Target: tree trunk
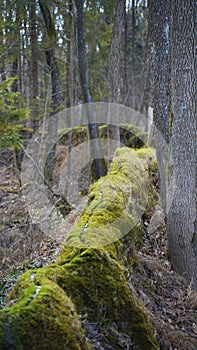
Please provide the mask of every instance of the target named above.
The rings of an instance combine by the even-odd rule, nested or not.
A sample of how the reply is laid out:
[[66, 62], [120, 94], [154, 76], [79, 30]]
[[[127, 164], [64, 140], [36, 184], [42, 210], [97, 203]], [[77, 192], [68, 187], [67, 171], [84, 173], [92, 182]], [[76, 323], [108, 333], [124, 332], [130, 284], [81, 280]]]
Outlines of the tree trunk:
[[66, 76], [66, 107], [69, 108], [74, 105], [74, 86], [75, 58], [75, 35], [74, 6], [74, 0], [70, 0], [69, 3], [69, 21], [70, 39], [67, 44], [67, 55]]
[[[151, 46], [150, 39], [151, 39], [150, 32], [151, 26], [150, 19], [150, 15], [149, 13], [149, 18], [147, 26], [147, 31], [145, 39], [146, 43], [145, 45], [144, 60], [144, 65], [142, 75], [144, 78], [143, 88], [143, 92], [141, 98], [139, 111], [141, 112], [139, 113], [146, 115], [147, 113], [148, 108], [150, 104], [150, 87], [151, 81], [150, 77], [151, 73], [151, 66], [150, 61], [151, 63], [150, 46]], [[149, 5], [144, 4], [145, 9], [147, 6], [149, 9]]]
[[45, 23], [47, 31], [50, 47], [46, 49], [46, 55], [47, 65], [49, 66], [51, 78], [52, 88], [52, 104], [53, 110], [52, 114], [54, 114], [58, 112], [61, 102], [61, 85], [59, 69], [58, 68], [55, 57], [55, 50], [56, 36], [54, 24], [51, 15], [50, 11], [47, 4], [44, 0], [39, 0], [39, 2], [41, 10]]
[[[17, 77], [18, 73], [18, 58], [17, 58], [13, 61], [12, 66], [12, 77]], [[12, 92], [17, 92], [18, 90], [18, 82], [17, 80], [19, 79], [17, 79], [13, 82], [12, 87]]]
[[126, 24], [126, 0], [120, 1], [116, 0], [115, 9], [113, 28], [113, 34], [111, 48], [110, 72], [110, 101], [116, 103], [123, 103], [125, 96], [125, 92], [127, 84], [127, 80], [125, 74], [125, 62], [126, 50], [125, 46]]
[[[174, 269], [183, 276], [197, 288], [197, 244], [196, 211], [196, 137], [195, 93], [195, 77], [196, 73], [195, 68], [195, 23], [196, 3], [192, 0], [182, 1], [174, 0], [172, 8], [172, 105], [171, 124], [170, 147], [170, 156], [168, 168], [169, 178], [173, 187], [174, 193], [172, 204], [169, 211], [168, 218], [169, 252]], [[174, 178], [174, 185], [172, 182]]]
[[191, 0], [184, 2], [176, 0], [172, 2], [168, 0], [164, 2], [160, 0], [156, 1], [149, 0], [149, 20], [151, 35], [152, 75], [153, 84], [152, 89], [154, 112], [154, 120], [156, 127], [156, 146], [160, 177], [160, 186], [162, 198], [166, 215], [169, 240], [169, 254], [173, 268], [197, 288], [197, 249], [196, 214], [196, 128], [195, 105], [195, 69], [194, 65], [195, 53], [194, 37], [195, 13], [195, 3]]
[[[126, 62], [126, 39], [125, 41], [126, 33], [126, 0], [120, 1], [116, 0], [114, 13], [113, 32], [111, 47], [110, 64], [110, 102], [117, 103], [122, 103], [125, 99], [127, 92]], [[109, 163], [112, 158], [116, 148], [120, 146], [120, 134], [119, 125], [117, 125], [118, 120], [114, 120], [114, 124], [108, 126], [108, 159]], [[112, 144], [111, 139], [115, 140], [117, 142]]]
[[[91, 190], [88, 202], [77, 221], [77, 223], [66, 236], [66, 240], [61, 250], [59, 261], [43, 268], [29, 271], [22, 275], [9, 295], [9, 308], [0, 311], [0, 350], [11, 349], [26, 349], [33, 350], [37, 349], [68, 350], [88, 350], [92, 348], [91, 343], [87, 343], [85, 334], [82, 329], [82, 323], [77, 315], [86, 315], [86, 323], [93, 325], [95, 330], [99, 329], [100, 334], [105, 334], [104, 341], [101, 339], [100, 349], [120, 349], [120, 338], [125, 345], [125, 338], [128, 344], [125, 348], [130, 349], [153, 350], [158, 349], [158, 345], [142, 307], [138, 302], [137, 296], [142, 290], [135, 290], [135, 281], [132, 276], [133, 270], [140, 271], [145, 268], [141, 265], [136, 250], [143, 237], [144, 228], [140, 219], [149, 193], [142, 193], [144, 187], [153, 193], [153, 188], [149, 179], [148, 171], [154, 168], [154, 153], [150, 150], [141, 150], [140, 157], [138, 152], [125, 147], [117, 150], [113, 161], [111, 170], [105, 178], [95, 183]], [[129, 193], [134, 195], [139, 213], [135, 206], [131, 206]], [[132, 272], [131, 274], [125, 273], [125, 269]], [[142, 176], [142, 167], [146, 173]], [[110, 346], [113, 338], [113, 348]], [[148, 178], [145, 185], [144, 178]], [[121, 164], [120, 169], [117, 163]], [[92, 330], [88, 333], [92, 335]]]
[[135, 58], [136, 52], [136, 17], [135, 15], [136, 11], [136, 7], [135, 0], [132, 0], [132, 108], [134, 108], [135, 110], [136, 104], [135, 87], [135, 74], [136, 74], [135, 70], [135, 66], [136, 66], [135, 62], [136, 56]]
[[155, 135], [156, 146], [158, 167], [159, 167], [159, 176], [161, 196], [164, 211], [166, 216], [166, 166], [168, 149], [169, 131], [170, 106], [171, 104], [171, 85], [170, 81], [171, 67], [170, 42], [171, 12], [171, 0], [161, 1], [149, 0], [149, 28], [151, 43], [150, 47], [151, 53], [151, 74], [152, 79], [151, 81], [152, 105], [154, 112], [154, 125], [156, 126]]
[[[75, 0], [76, 12], [77, 19], [76, 22], [77, 37], [78, 59], [78, 63], [80, 79], [84, 103], [90, 104], [92, 101], [91, 95], [89, 89], [88, 71], [87, 67], [86, 54], [86, 46], [84, 30], [84, 22], [83, 5], [84, 1], [80, 0]], [[96, 122], [95, 114], [94, 113], [93, 106], [87, 105], [88, 126], [89, 134], [89, 139], [94, 141], [91, 146], [90, 150], [91, 154], [92, 166], [92, 176], [94, 180], [95, 180], [105, 175], [106, 171], [106, 168], [102, 153], [100, 142], [99, 140], [98, 125]]]
[[33, 100], [32, 112], [33, 122], [33, 130], [35, 131], [38, 125], [38, 120], [35, 119], [38, 115], [38, 105], [37, 101], [38, 93], [38, 62], [37, 41], [37, 33], [36, 12], [36, 2], [35, 0], [31, 0], [30, 7], [30, 24], [31, 32], [30, 30], [31, 44], [31, 55], [32, 63], [31, 61], [32, 75], [32, 96], [31, 96]]
[[57, 130], [56, 120], [52, 116], [58, 113], [61, 102], [61, 85], [59, 69], [58, 68], [55, 57], [55, 44], [56, 40], [55, 29], [54, 25], [49, 8], [45, 0], [39, 0], [40, 7], [45, 23], [47, 31], [49, 43], [50, 43], [50, 47], [45, 50], [47, 64], [50, 70], [51, 81], [52, 87], [52, 112], [50, 113], [49, 126], [49, 130], [50, 144], [53, 139], [53, 146], [49, 153], [46, 166], [46, 176], [48, 184], [51, 186], [53, 182], [53, 175], [55, 154], [56, 150]]
[[[0, 73], [1, 81], [5, 81], [6, 79], [6, 59], [4, 53], [1, 53], [1, 58]], [[5, 40], [3, 43], [3, 27], [2, 29], [3, 18], [2, 9], [0, 9], [0, 47], [6, 46], [6, 40], [4, 39]]]

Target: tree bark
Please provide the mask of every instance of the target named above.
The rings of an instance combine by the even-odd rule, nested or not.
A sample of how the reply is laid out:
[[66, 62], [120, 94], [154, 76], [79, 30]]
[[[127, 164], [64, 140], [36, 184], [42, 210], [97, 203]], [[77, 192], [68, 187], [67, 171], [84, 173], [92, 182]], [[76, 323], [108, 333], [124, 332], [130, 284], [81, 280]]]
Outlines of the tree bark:
[[136, 74], [135, 69], [136, 63], [135, 65], [136, 53], [136, 15], [135, 17], [136, 11], [136, 7], [135, 0], [132, 0], [132, 107], [135, 108], [136, 104], [135, 87], [135, 76]]
[[[4, 18], [3, 13], [3, 9], [1, 6], [0, 11], [0, 42], [1, 48], [6, 46], [7, 45], [7, 41], [5, 37], [3, 42], [3, 26]], [[0, 73], [1, 81], [5, 81], [6, 79], [6, 58], [4, 54], [2, 52], [1, 54], [1, 58]]]
[[56, 150], [57, 130], [56, 120], [51, 117], [57, 113], [58, 113], [61, 102], [61, 88], [60, 73], [56, 62], [55, 55], [55, 50], [56, 36], [55, 29], [51, 14], [48, 6], [45, 0], [39, 0], [40, 8], [45, 22], [49, 43], [49, 47], [45, 50], [47, 64], [49, 68], [50, 72], [52, 89], [52, 112], [50, 113], [49, 126], [49, 131], [50, 143], [53, 139], [53, 146], [49, 153], [46, 166], [46, 176], [48, 184], [51, 186], [53, 182], [53, 175], [55, 154]]
[[37, 41], [37, 35], [36, 6], [36, 2], [35, 0], [31, 0], [30, 5], [30, 24], [31, 32], [30, 30], [31, 44], [31, 56], [32, 60], [31, 64], [32, 72], [32, 100], [33, 98], [32, 115], [33, 120], [32, 122], [33, 126], [33, 130], [35, 131], [38, 125], [38, 120], [35, 119], [38, 115], [37, 96], [38, 98], [38, 62]]
[[194, 27], [195, 23], [196, 3], [191, 0], [184, 2], [176, 0], [172, 2], [168, 0], [164, 2], [160, 0], [156, 1], [149, 0], [149, 16], [151, 36], [152, 79], [153, 83], [152, 90], [154, 113], [154, 121], [156, 128], [156, 146], [160, 177], [160, 189], [167, 220], [169, 251], [169, 255], [174, 269], [197, 289], [197, 244], [196, 211], [196, 128], [195, 105], [195, 69], [194, 65], [195, 55], [195, 36]]
[[197, 135], [196, 131], [195, 88], [195, 25], [196, 3], [192, 0], [182, 1], [174, 0], [172, 8], [172, 103], [171, 124], [170, 147], [170, 157], [168, 166], [169, 178], [173, 187], [174, 193], [172, 204], [169, 211], [168, 218], [169, 252], [174, 269], [183, 276], [197, 288], [197, 238], [196, 215], [196, 145]]
[[69, 3], [69, 21], [70, 39], [67, 44], [67, 59], [66, 80], [66, 107], [69, 108], [74, 105], [74, 93], [73, 95], [74, 87], [74, 65], [75, 67], [74, 60], [75, 62], [74, 55], [75, 35], [75, 31], [74, 10], [74, 0], [70, 0]]
[[[3, 53], [1, 53], [1, 58], [0, 73], [1, 81], [5, 81], [6, 79], [6, 61], [5, 57]], [[6, 42], [5, 38], [3, 43], [3, 29], [2, 25], [4, 20], [3, 12], [3, 8], [0, 8], [0, 47], [6, 46]]]
[[[117, 103], [122, 103], [125, 99], [127, 92], [127, 86], [126, 63], [126, 0], [120, 1], [116, 0], [114, 12], [113, 33], [111, 46], [110, 63], [110, 102]], [[120, 134], [119, 125], [117, 125], [118, 120], [114, 120], [114, 125], [108, 125], [108, 160], [110, 161], [114, 153], [116, 148], [120, 146]], [[115, 140], [116, 144], [110, 142], [111, 139]]]
[[171, 102], [171, 66], [170, 43], [171, 13], [171, 1], [169, 0], [164, 1], [160, 0], [149, 0], [149, 24], [151, 59], [151, 83], [152, 105], [154, 112], [154, 124], [156, 128], [155, 133], [155, 137], [157, 157], [159, 172], [159, 176], [161, 196], [164, 212], [166, 216], [166, 166], [168, 150], [169, 132], [169, 125]]
[[115, 6], [115, 10], [113, 28], [113, 34], [111, 48], [110, 71], [110, 101], [116, 103], [121, 103], [124, 101], [127, 83], [127, 80], [125, 70], [125, 63], [126, 49], [125, 45], [126, 27], [126, 0], [120, 1], [116, 0]]
[[[90, 104], [92, 101], [91, 95], [89, 89], [88, 71], [87, 67], [86, 54], [86, 45], [84, 29], [84, 18], [83, 7], [84, 1], [80, 0], [75, 0], [76, 11], [76, 15], [77, 19], [76, 22], [77, 40], [78, 56], [78, 63], [80, 79], [83, 97], [83, 102]], [[92, 105], [91, 107], [87, 105], [88, 125], [89, 135], [89, 139], [94, 141], [91, 146], [90, 150], [91, 154], [91, 158], [93, 162], [92, 165], [92, 176], [94, 180], [95, 180], [105, 175], [106, 171], [106, 168], [102, 153], [100, 142], [99, 140], [98, 125], [96, 122], [94, 111]]]

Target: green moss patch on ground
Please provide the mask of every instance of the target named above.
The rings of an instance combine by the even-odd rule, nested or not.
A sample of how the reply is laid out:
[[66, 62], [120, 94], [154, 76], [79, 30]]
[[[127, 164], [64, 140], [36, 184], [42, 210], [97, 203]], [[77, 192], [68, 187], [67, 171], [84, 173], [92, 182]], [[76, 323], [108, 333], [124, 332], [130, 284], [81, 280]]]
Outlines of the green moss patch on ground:
[[[148, 202], [149, 189], [148, 174], [151, 164], [154, 165], [155, 159], [153, 151], [146, 149], [136, 151], [126, 148], [122, 148], [117, 150], [108, 175], [100, 180], [91, 187], [88, 204], [66, 241], [59, 259], [56, 263], [40, 269], [29, 271], [21, 276], [9, 296], [9, 307], [0, 311], [0, 350], [8, 349], [25, 350], [45, 350], [50, 349], [87, 350], [89, 346], [85, 338], [78, 315], [87, 315], [88, 322], [97, 322], [101, 328], [108, 329], [107, 341], [116, 349], [120, 349], [117, 339], [121, 333], [130, 337], [134, 349], [145, 350], [158, 349], [150, 326], [142, 309], [133, 299], [125, 277], [123, 262], [123, 253], [132, 246], [134, 250], [129, 260], [132, 269], [132, 263], [137, 261], [134, 251], [135, 244], [139, 244], [141, 232], [140, 225], [140, 217]], [[116, 330], [116, 337], [114, 331], [114, 326]]]

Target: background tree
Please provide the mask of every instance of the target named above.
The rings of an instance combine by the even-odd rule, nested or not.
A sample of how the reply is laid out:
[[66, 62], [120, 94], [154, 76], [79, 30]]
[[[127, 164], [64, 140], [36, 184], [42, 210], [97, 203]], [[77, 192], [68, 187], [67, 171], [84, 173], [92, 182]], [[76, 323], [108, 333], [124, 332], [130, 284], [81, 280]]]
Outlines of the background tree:
[[[77, 39], [78, 59], [78, 63], [80, 79], [83, 97], [83, 102], [90, 104], [92, 100], [89, 88], [88, 72], [87, 68], [86, 53], [86, 44], [84, 30], [83, 1], [79, 0], [75, 0], [76, 12], [76, 21]], [[105, 163], [102, 154], [102, 152], [99, 140], [98, 125], [96, 122], [95, 117], [94, 110], [89, 106], [87, 106], [88, 123], [89, 137], [90, 140], [94, 140], [90, 147], [91, 157], [93, 161], [92, 167], [93, 179], [97, 179], [105, 175], [106, 171]]]
[[126, 62], [126, 4], [126, 0], [120, 2], [120, 1], [116, 0], [115, 7], [114, 15], [113, 32], [111, 48], [110, 71], [110, 101], [116, 103], [124, 103], [125, 94], [127, 93], [127, 85]]
[[[1, 58], [1, 71], [2, 77], [17, 75], [19, 80], [13, 83], [21, 93], [23, 106], [31, 109], [31, 117], [39, 122], [43, 115], [49, 83], [50, 77], [45, 58], [47, 37], [46, 25], [41, 12], [38, 0], [28, 1], [17, 1], [14, 2], [6, 1], [1, 4], [1, 16], [3, 43], [2, 47], [3, 55]], [[86, 56], [89, 75], [89, 85], [92, 98], [96, 101], [108, 101], [110, 97], [110, 61], [114, 16], [115, 4], [115, 0], [109, 2], [104, 0], [91, 0], [83, 3], [84, 19], [84, 29], [86, 40]], [[125, 10], [124, 25], [119, 19], [119, 24], [113, 28], [128, 26], [128, 38], [125, 49], [128, 55], [124, 65], [125, 69], [128, 73], [127, 77], [133, 77], [128, 79], [128, 89], [123, 86], [127, 92], [127, 97], [124, 102], [131, 107], [132, 99], [132, 93], [134, 93], [136, 108], [140, 100], [140, 95], [143, 90], [143, 86], [144, 48], [146, 43], [147, 9], [146, 1], [135, 1], [133, 10], [131, 2], [127, 3]], [[58, 65], [62, 87], [62, 104], [67, 98], [67, 90], [69, 91], [71, 84], [68, 84], [68, 77], [67, 73], [70, 69], [69, 65], [73, 67], [73, 86], [72, 91], [74, 104], [78, 103], [82, 98], [82, 94], [79, 87], [79, 75], [76, 70], [75, 31], [71, 36], [71, 25], [74, 29], [72, 21], [74, 20], [71, 0], [68, 0], [62, 3], [52, 1], [46, 6], [53, 10], [51, 13], [54, 23], [56, 36], [54, 43], [55, 54]], [[133, 73], [131, 52], [133, 43], [132, 18], [133, 11], [135, 14], [135, 73]], [[72, 50], [73, 65], [70, 65], [69, 56]], [[122, 2], [117, 2], [117, 6], [122, 6]], [[33, 122], [30, 120], [28, 126], [32, 126]], [[123, 48], [125, 41], [123, 37], [122, 46]], [[131, 89], [134, 84], [134, 90]]]
[[74, 9], [75, 3], [74, 5], [74, 0], [70, 0], [68, 5], [69, 17], [68, 16], [69, 29], [70, 33], [69, 34], [69, 39], [67, 43], [67, 59], [66, 66], [67, 64], [66, 75], [66, 105], [68, 108], [74, 105], [75, 94], [74, 93], [74, 79], [76, 74], [75, 70], [76, 60], [76, 46], [75, 37], [76, 39], [75, 30], [75, 20]]
[[149, 103], [149, 80], [150, 72], [148, 68], [148, 44], [147, 40], [148, 18], [148, 5], [146, 0], [133, 0], [127, 3], [126, 15], [127, 21], [127, 62], [126, 69], [127, 67], [128, 87], [127, 94], [125, 100], [125, 104], [137, 110], [139, 110], [145, 114], [147, 114], [147, 111]]
[[106, 101], [109, 99], [110, 91], [110, 82], [109, 84], [110, 76], [110, 53], [112, 37], [112, 30], [114, 18], [114, 12], [115, 0], [108, 1], [104, 0], [98, 0], [96, 1], [90, 1], [84, 2], [84, 25], [87, 49], [86, 53], [89, 76], [89, 82], [92, 98], [93, 96], [94, 101]]
[[167, 145], [169, 141], [169, 123], [171, 107], [171, 46], [170, 44], [171, 40], [170, 36], [171, 24], [171, 1], [169, 0], [164, 1], [158, 0], [159, 1], [149, 0], [149, 32], [150, 38], [151, 66], [151, 91], [152, 99], [151, 104], [154, 109], [154, 123], [156, 127], [156, 133], [155, 137], [156, 145], [157, 158], [159, 170], [160, 189], [164, 211], [166, 214], [166, 166], [168, 150]]
[[[12, 2], [8, 0], [0, 4], [0, 16], [3, 45], [0, 49], [1, 58], [0, 62], [1, 68], [1, 81], [6, 78], [17, 76], [13, 81], [12, 88], [21, 93], [20, 104], [29, 110], [31, 118], [24, 122], [29, 131], [25, 137], [29, 138], [43, 117], [57, 112], [56, 107], [63, 108], [77, 104], [84, 100], [84, 90], [80, 86], [80, 76], [77, 64], [76, 35], [76, 15], [74, 7], [74, 0], [67, 0], [63, 2], [39, 0], [19, 1]], [[135, 91], [136, 106], [143, 87], [141, 81], [143, 62], [144, 38], [146, 34], [146, 16], [147, 6], [146, 1], [135, 1], [133, 9], [131, 2], [121, 2], [101, 0], [92, 0], [83, 2], [84, 28], [84, 35], [86, 39], [86, 64], [88, 68], [88, 86], [90, 95], [93, 101], [110, 101], [110, 74], [116, 61], [112, 59], [112, 53], [115, 49], [115, 32], [120, 33], [120, 50], [125, 52], [121, 56], [121, 69], [120, 73], [122, 82], [121, 94], [126, 95], [122, 89], [127, 90], [126, 97], [120, 101], [132, 106], [132, 100], [130, 92]], [[135, 54], [136, 58], [135, 77], [135, 83], [133, 83], [131, 58], [132, 40], [132, 14], [135, 10]], [[115, 16], [115, 3], [120, 14], [122, 9], [122, 19]], [[128, 30], [128, 41], [125, 40], [126, 26]], [[125, 76], [128, 71], [128, 90]], [[102, 156], [98, 152], [96, 157]], [[126, 53], [128, 53], [126, 61]]]
[[[127, 85], [126, 62], [126, 0], [122, 1], [116, 0], [115, 5], [114, 13], [113, 30], [111, 47], [110, 60], [110, 91], [109, 96], [110, 102], [117, 103], [123, 103], [127, 92]], [[110, 125], [110, 130], [108, 129], [108, 139], [112, 139], [116, 140], [116, 148], [120, 142], [120, 138], [119, 125]], [[114, 147], [109, 141], [108, 150], [109, 155], [108, 157], [110, 160], [115, 151]]]
[[37, 25], [36, 4], [36, 0], [30, 0], [30, 30], [31, 50], [31, 59], [32, 79], [32, 97], [31, 95], [32, 101], [32, 106], [33, 130], [35, 131], [37, 127], [38, 122], [37, 118], [39, 114], [38, 108], [38, 98], [39, 94], [38, 85], [38, 55], [37, 34], [38, 36], [37, 29]]
[[0, 149], [8, 147], [15, 148], [19, 148], [18, 142], [20, 139], [19, 131], [23, 131], [25, 129], [23, 124], [23, 120], [26, 120], [29, 116], [28, 109], [20, 109], [20, 97], [19, 93], [10, 91], [13, 84], [14, 77], [0, 82], [0, 112], [1, 110], [0, 117]]
[[45, 0], [39, 0], [40, 7], [44, 20], [46, 26], [47, 36], [47, 47], [45, 52], [46, 56], [46, 60], [50, 73], [51, 78], [52, 94], [52, 110], [50, 114], [49, 125], [49, 134], [50, 140], [54, 140], [52, 149], [50, 150], [47, 161], [45, 175], [47, 180], [51, 185], [53, 182], [53, 174], [55, 157], [56, 147], [57, 133], [57, 129], [56, 120], [52, 116], [56, 114], [60, 110], [61, 98], [61, 84], [59, 68], [58, 67], [55, 56], [55, 52], [56, 36], [55, 27], [50, 10], [50, 9]]

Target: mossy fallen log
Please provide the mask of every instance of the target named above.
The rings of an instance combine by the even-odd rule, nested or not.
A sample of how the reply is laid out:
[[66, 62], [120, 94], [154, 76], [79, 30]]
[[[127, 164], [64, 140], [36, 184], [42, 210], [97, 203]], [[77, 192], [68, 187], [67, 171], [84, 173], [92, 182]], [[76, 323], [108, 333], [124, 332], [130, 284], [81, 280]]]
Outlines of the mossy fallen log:
[[[120, 124], [120, 143], [127, 147], [138, 148], [136, 149], [143, 147], [147, 142], [148, 137], [147, 132], [141, 131], [140, 127], [130, 124]], [[58, 143], [62, 145], [68, 145], [71, 143], [75, 147], [83, 142], [88, 140], [88, 130], [87, 126], [78, 126], [71, 129], [61, 130], [61, 135], [60, 139]], [[109, 138], [110, 140], [113, 139], [112, 135], [113, 125], [103, 125], [99, 127], [99, 137], [102, 139]]]
[[[140, 219], [145, 207], [150, 208], [154, 202], [154, 196], [148, 174], [155, 166], [154, 151], [146, 149], [133, 150], [126, 148], [122, 148], [117, 150], [108, 175], [102, 178], [91, 187], [88, 203], [75, 227], [67, 238], [57, 263], [35, 270], [29, 271], [21, 276], [10, 294], [9, 299], [10, 306], [0, 312], [0, 350], [10, 349], [17, 350], [48, 350], [64, 349], [71, 350], [88, 350], [93, 348], [86, 338], [80, 320], [80, 315], [86, 315], [89, 323], [97, 323], [99, 328], [106, 330], [106, 339], [113, 349], [122, 349], [119, 340], [121, 334], [131, 339], [132, 349], [150, 350], [157, 349], [157, 343], [147, 319], [140, 305], [134, 301], [127, 283], [124, 266], [132, 270], [133, 263], [138, 264], [135, 254], [135, 246], [142, 242], [142, 227]], [[128, 249], [131, 254], [125, 254]]]

